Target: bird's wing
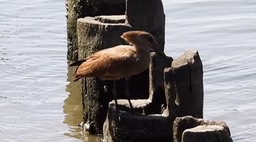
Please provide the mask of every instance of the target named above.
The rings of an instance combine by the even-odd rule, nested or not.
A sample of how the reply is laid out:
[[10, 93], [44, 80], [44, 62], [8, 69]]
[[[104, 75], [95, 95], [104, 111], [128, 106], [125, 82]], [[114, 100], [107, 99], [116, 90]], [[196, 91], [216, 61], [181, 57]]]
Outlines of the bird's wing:
[[99, 51], [87, 58], [87, 60], [80, 65], [77, 70], [77, 75], [90, 77], [94, 76], [101, 77], [113, 77], [124, 76], [128, 73], [127, 72], [134, 62], [136, 53], [134, 49], [132, 48], [128, 48], [131, 46], [119, 46]]

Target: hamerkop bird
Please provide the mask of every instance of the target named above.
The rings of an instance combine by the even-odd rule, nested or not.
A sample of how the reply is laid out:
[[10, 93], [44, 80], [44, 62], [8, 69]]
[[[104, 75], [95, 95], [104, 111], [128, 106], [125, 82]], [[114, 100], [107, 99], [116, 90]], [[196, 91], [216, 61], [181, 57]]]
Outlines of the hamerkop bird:
[[[78, 65], [75, 74], [74, 81], [76, 81], [82, 77], [98, 77], [103, 80], [113, 80], [113, 94], [115, 98], [116, 110], [118, 110], [117, 106], [116, 89], [116, 80], [138, 74], [144, 71], [149, 67], [150, 59], [150, 51], [154, 51], [162, 56], [166, 57], [163, 51], [162, 51], [157, 47], [158, 45], [154, 37], [150, 33], [143, 31], [129, 31], [122, 34], [121, 38], [130, 44], [128, 45], [120, 45], [105, 49], [97, 52], [91, 55], [83, 60], [76, 62], [70, 64], [70, 66], [74, 66]], [[133, 108], [130, 100], [128, 88], [128, 84], [127, 82], [126, 91], [131, 111]]]

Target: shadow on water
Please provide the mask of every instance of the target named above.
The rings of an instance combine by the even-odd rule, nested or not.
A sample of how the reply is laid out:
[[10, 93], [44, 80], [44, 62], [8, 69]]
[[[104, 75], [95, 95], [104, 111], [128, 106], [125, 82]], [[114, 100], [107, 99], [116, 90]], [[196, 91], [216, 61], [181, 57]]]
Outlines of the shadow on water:
[[85, 142], [99, 142], [101, 141], [99, 137], [97, 136], [91, 135], [86, 132], [83, 131], [79, 126], [80, 123], [83, 122], [82, 111], [82, 103], [81, 88], [81, 84], [78, 82], [72, 82], [73, 71], [72, 69], [68, 69], [67, 77], [67, 81], [69, 82], [66, 87], [66, 91], [69, 95], [68, 96], [64, 101], [63, 111], [65, 115], [65, 120], [62, 122], [69, 126], [69, 132], [63, 134], [66, 136], [78, 139], [80, 139]]

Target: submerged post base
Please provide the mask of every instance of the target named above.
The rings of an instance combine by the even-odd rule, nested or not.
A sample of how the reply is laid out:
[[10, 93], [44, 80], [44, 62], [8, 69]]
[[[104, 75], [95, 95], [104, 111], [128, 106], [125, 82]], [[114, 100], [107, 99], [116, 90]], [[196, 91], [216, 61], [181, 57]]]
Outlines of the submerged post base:
[[171, 140], [171, 136], [172, 124], [170, 124], [170, 121], [167, 116], [164, 116], [160, 114], [149, 115], [133, 114], [130, 113], [125, 111], [119, 110], [121, 111], [117, 112], [114, 105], [110, 105], [108, 111], [108, 115], [103, 128], [104, 141], [110, 142], [111, 141], [117, 142], [124, 141], [132, 141], [137, 142], [148, 141], [146, 142], [155, 141], [169, 141]]
[[232, 142], [231, 136], [230, 135], [230, 131], [226, 123], [223, 121], [205, 120], [200, 118], [196, 118], [191, 116], [184, 116], [182, 117], [177, 117], [174, 122], [173, 127], [173, 142]]
[[198, 126], [193, 128], [187, 129], [183, 132], [182, 137], [182, 142], [232, 142], [232, 140], [230, 137], [229, 133], [223, 126], [219, 125], [200, 125]]

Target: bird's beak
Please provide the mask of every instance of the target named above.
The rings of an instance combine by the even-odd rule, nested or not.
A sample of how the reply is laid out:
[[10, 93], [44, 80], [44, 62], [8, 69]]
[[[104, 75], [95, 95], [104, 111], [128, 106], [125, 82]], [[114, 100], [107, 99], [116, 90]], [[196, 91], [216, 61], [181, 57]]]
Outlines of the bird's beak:
[[153, 38], [152, 47], [153, 51], [162, 56], [163, 57], [167, 57], [163, 51], [159, 48], [159, 46], [158, 42], [154, 39]]

